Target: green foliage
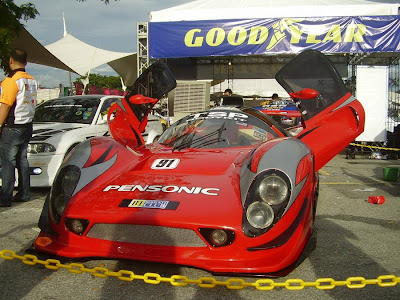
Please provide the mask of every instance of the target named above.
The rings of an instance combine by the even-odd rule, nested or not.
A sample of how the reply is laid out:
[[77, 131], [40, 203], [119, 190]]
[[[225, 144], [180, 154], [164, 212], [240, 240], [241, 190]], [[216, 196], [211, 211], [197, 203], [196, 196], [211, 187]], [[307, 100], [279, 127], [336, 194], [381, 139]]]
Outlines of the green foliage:
[[[98, 87], [103, 87], [113, 89], [117, 89], [121, 90], [122, 88], [120, 77], [116, 76], [108, 76], [97, 74], [90, 74], [89, 77], [89, 84]], [[86, 79], [86, 76], [82, 76], [78, 78], [75, 82], [81, 83], [80, 79]]]
[[22, 4], [21, 6], [16, 5], [13, 0], [0, 0], [0, 66], [4, 71], [6, 73], [10, 72], [8, 63], [9, 59], [10, 53], [12, 49], [12, 43], [14, 38], [23, 27], [24, 26], [20, 23], [20, 19], [26, 21], [30, 19], [34, 19], [39, 13], [35, 7], [35, 5], [31, 3]]

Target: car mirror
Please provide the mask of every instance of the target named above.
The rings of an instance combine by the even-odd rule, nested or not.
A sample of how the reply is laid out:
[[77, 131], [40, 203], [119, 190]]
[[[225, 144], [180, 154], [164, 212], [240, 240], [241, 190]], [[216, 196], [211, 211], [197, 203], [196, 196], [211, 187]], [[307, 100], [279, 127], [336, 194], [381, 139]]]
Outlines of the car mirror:
[[148, 103], [152, 103], [157, 102], [153, 100], [155, 99], [149, 98], [144, 96], [139, 94], [140, 95], [134, 95], [129, 98], [129, 102], [132, 104], [139, 105]]
[[318, 91], [315, 90], [310, 88], [303, 88], [302, 90], [295, 92], [289, 93], [289, 94], [293, 99], [295, 98], [304, 100], [308, 99], [312, 99], [316, 98], [319, 94]]

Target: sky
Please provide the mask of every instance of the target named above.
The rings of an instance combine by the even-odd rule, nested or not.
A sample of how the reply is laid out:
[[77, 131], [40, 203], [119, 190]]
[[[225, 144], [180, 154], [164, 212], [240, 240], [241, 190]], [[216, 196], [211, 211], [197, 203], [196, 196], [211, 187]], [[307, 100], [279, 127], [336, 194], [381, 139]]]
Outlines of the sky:
[[[26, 28], [42, 45], [46, 46], [57, 41], [63, 37], [63, 12], [65, 17], [67, 32], [84, 42], [96, 47], [111, 51], [124, 52], [137, 52], [136, 33], [137, 22], [149, 22], [149, 12], [172, 7], [191, 1], [189, 0], [111, 0], [107, 6], [100, 0], [87, 0], [83, 3], [76, 0], [13, 0], [18, 5], [29, 2], [33, 3], [40, 14], [34, 20], [22, 21]], [[67, 71], [40, 65], [28, 63], [26, 69], [39, 83], [43, 87], [51, 88], [58, 87], [60, 83], [69, 86], [69, 76]], [[112, 76], [119, 76], [107, 64], [91, 70], [91, 73]], [[72, 79], [79, 77], [76, 73], [71, 73]], [[0, 70], [0, 79], [4, 78], [4, 74]]]

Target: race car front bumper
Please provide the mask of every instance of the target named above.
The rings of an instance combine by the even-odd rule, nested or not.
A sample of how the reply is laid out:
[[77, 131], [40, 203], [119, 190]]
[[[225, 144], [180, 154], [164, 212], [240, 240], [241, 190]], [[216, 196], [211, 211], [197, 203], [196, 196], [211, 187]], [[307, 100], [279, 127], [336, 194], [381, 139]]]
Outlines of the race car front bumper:
[[[67, 229], [68, 225], [63, 221], [55, 228], [41, 226], [42, 231], [36, 240], [34, 245], [37, 250], [60, 256], [73, 258], [88, 257], [101, 257], [117, 259], [127, 259], [187, 265], [207, 270], [212, 273], [220, 273], [227, 274], [231, 273], [252, 275], [259, 274], [274, 276], [283, 270], [290, 269], [299, 259], [310, 237], [312, 230], [312, 203], [306, 200], [303, 202], [304, 213], [293, 219], [291, 224], [277, 236], [250, 238], [235, 230], [235, 240], [232, 244], [222, 247], [213, 247], [202, 237], [198, 230], [191, 228], [176, 228], [139, 224], [119, 224], [95, 223], [89, 226], [82, 235], [78, 235]], [[65, 228], [60, 234], [60, 226]], [[141, 227], [141, 232], [137, 229]], [[132, 242], [134, 238], [136, 242]]]

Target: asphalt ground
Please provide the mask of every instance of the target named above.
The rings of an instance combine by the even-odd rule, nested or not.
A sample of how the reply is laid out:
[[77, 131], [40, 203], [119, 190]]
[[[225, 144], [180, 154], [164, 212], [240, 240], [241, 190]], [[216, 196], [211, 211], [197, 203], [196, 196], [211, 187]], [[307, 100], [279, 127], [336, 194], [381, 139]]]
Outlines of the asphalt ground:
[[[320, 172], [320, 193], [316, 219], [317, 240], [316, 249], [291, 273], [285, 277], [273, 279], [277, 283], [283, 283], [290, 279], [300, 279], [306, 282], [314, 282], [320, 278], [331, 278], [337, 281], [344, 281], [351, 277], [362, 277], [366, 279], [376, 279], [382, 275], [394, 275], [400, 278], [400, 179], [395, 182], [383, 181], [383, 167], [396, 165], [400, 167], [400, 160], [375, 160], [364, 157], [358, 157], [353, 160], [346, 160], [344, 155], [340, 154], [333, 159]], [[239, 290], [231, 290], [224, 286], [205, 288], [193, 283], [183, 287], [164, 282], [154, 285], [139, 279], [131, 281], [122, 281], [113, 277], [100, 278], [86, 272], [79, 274], [70, 273], [67, 269], [50, 270], [39, 264], [30, 266], [17, 259], [10, 260], [0, 259], [0, 299], [199, 299], [400, 299], [400, 282], [392, 287], [382, 287], [376, 284], [367, 284], [364, 288], [351, 289], [345, 286], [337, 286], [329, 290], [321, 290], [314, 287], [306, 287], [301, 290], [289, 290], [284, 287], [276, 287], [272, 290], [258, 290], [254, 287], [245, 287]], [[33, 189], [33, 199], [27, 203], [14, 203], [11, 208], [0, 208], [0, 251], [5, 249], [14, 251], [19, 255], [24, 255], [32, 244], [39, 231], [37, 223], [45, 197], [48, 189]], [[90, 260], [73, 262], [83, 263], [86, 268], [102, 267], [110, 271], [129, 270], [140, 276], [146, 273], [156, 273], [167, 278], [173, 275], [183, 275], [194, 280], [204, 277], [212, 277], [219, 281], [225, 282], [232, 277], [213, 276], [205, 271], [187, 267], [123, 260]], [[386, 203], [380, 205], [368, 203], [368, 197], [383, 195]], [[253, 283], [261, 278], [237, 278]], [[62, 261], [64, 265], [71, 261]], [[351, 281], [356, 285], [359, 281]]]

